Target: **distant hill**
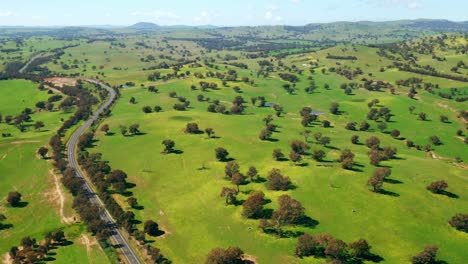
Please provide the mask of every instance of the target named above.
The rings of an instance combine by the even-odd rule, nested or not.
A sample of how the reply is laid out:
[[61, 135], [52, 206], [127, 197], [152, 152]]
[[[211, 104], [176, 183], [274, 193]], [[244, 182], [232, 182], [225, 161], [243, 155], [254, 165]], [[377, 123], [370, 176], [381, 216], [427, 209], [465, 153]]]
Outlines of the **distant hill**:
[[152, 30], [159, 29], [160, 27], [159, 25], [149, 22], [140, 22], [133, 25], [129, 26], [129, 28], [139, 30]]

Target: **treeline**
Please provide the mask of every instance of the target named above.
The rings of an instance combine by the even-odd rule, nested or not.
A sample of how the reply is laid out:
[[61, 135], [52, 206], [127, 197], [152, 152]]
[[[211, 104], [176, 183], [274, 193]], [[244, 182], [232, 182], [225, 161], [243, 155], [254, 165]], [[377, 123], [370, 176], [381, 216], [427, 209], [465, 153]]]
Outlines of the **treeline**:
[[462, 82], [468, 82], [468, 77], [461, 76], [457, 76], [449, 74], [439, 72], [432, 68], [431, 69], [423, 68], [414, 68], [407, 64], [405, 64], [398, 62], [394, 62], [394, 66], [400, 70], [401, 71], [403, 71], [426, 75], [443, 78]]
[[63, 122], [62, 126], [58, 129], [57, 134], [61, 136], [64, 136], [65, 131], [69, 128], [75, 125], [80, 121], [88, 119], [92, 114], [92, 106], [98, 103], [99, 101], [92, 93], [83, 87], [83, 83], [79, 80], [76, 86], [65, 86], [61, 88], [61, 91], [68, 96], [60, 105], [61, 108], [70, 108], [76, 105], [77, 110], [73, 116]]
[[346, 60], [357, 60], [358, 58], [354, 56], [347, 56], [331, 55], [329, 54], [325, 57], [328, 59]]

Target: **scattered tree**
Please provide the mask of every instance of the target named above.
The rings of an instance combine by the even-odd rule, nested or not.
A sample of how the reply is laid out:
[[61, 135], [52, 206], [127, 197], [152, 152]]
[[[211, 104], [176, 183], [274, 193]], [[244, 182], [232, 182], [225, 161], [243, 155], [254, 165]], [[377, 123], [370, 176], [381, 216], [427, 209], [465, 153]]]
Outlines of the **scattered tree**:
[[159, 227], [157, 223], [151, 220], [146, 220], [144, 224], [144, 232], [151, 236], [156, 236], [158, 235], [160, 231], [159, 232]]
[[44, 147], [40, 147], [37, 152], [44, 160], [48, 152], [48, 148]]
[[279, 169], [274, 168], [270, 171], [268, 176], [267, 179], [267, 186], [269, 190], [280, 190], [284, 191], [288, 190], [291, 184], [289, 177], [285, 176], [282, 175]]
[[243, 207], [242, 215], [245, 217], [250, 218], [257, 218], [262, 216], [263, 212], [263, 205], [265, 204], [264, 193], [261, 191], [256, 191], [250, 194], [250, 195], [242, 205]]
[[162, 143], [165, 147], [163, 151], [163, 153], [168, 154], [174, 152], [175, 142], [173, 140], [167, 139], [165, 140], [163, 140]]
[[468, 214], [464, 214], [458, 213], [449, 220], [449, 223], [450, 225], [458, 230], [468, 233]]
[[435, 246], [429, 245], [431, 246], [426, 246], [423, 251], [418, 254], [419, 255], [414, 256], [411, 258], [411, 262], [414, 264], [428, 264], [437, 263], [436, 259], [438, 248]]
[[11, 205], [9, 206], [15, 207], [19, 206], [21, 202], [21, 198], [22, 196], [19, 192], [15, 191], [13, 192], [9, 192], [7, 198], [7, 202]]
[[275, 159], [277, 161], [282, 161], [280, 160], [284, 159], [284, 155], [280, 149], [274, 149], [272, 155], [274, 160]]
[[426, 188], [430, 191], [437, 194], [443, 193], [448, 186], [447, 182], [443, 180], [438, 180], [440, 181], [435, 181], [433, 182], [429, 185]]
[[215, 154], [216, 158], [220, 161], [226, 161], [229, 154], [229, 153], [225, 148], [219, 147], [215, 149]]
[[242, 257], [244, 253], [239, 247], [228, 247], [227, 249], [217, 248], [211, 250], [206, 259], [205, 264], [231, 264], [242, 263]]

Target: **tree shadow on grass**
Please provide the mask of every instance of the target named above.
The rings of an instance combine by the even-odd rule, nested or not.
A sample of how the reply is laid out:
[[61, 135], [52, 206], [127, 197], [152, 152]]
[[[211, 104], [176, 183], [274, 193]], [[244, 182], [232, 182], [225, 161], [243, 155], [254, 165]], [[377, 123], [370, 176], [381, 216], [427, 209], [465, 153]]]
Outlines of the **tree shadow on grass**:
[[459, 195], [453, 193], [448, 191], [441, 191], [437, 194], [448, 196], [446, 197], [457, 199], [459, 198]]
[[22, 201], [18, 203], [14, 206], [11, 207], [15, 208], [22, 208], [26, 207], [29, 203], [25, 201]]
[[285, 238], [296, 238], [304, 234], [306, 234], [302, 231], [297, 231], [287, 230], [282, 232], [282, 236], [280, 237]]
[[[121, 192], [120, 194], [125, 197], [129, 197], [133, 196], [133, 192], [129, 191], [123, 191], [125, 192]], [[116, 193], [120, 193], [118, 192], [113, 192]]]
[[13, 224], [9, 224], [9, 223], [7, 224], [0, 224], [0, 231], [3, 230], [4, 230], [8, 229], [13, 228]]
[[266, 178], [259, 176], [257, 176], [256, 179], [255, 178], [253, 182], [256, 183], [263, 183], [267, 181]]
[[340, 150], [340, 148], [332, 146], [325, 146], [325, 148], [335, 150]]
[[[43, 262], [52, 262], [56, 260], [57, 259], [51, 256], [48, 256], [42, 259]], [[49, 255], [48, 253], [47, 255]]]
[[137, 225], [142, 223], [143, 222], [137, 219], [133, 219], [132, 221], [132, 225], [133, 224]]
[[384, 258], [376, 254], [370, 253], [370, 254], [368, 257], [367, 255], [365, 259], [371, 261], [375, 263], [378, 263], [384, 260]]
[[304, 215], [303, 215], [296, 220], [294, 224], [299, 225], [310, 228], [314, 228], [320, 223], [316, 220], [311, 218], [311, 217]]
[[382, 191], [381, 189], [378, 193], [385, 195], [391, 196], [394, 197], [399, 197], [400, 195], [394, 192], [382, 189]]
[[392, 184], [402, 184], [403, 182], [399, 180], [386, 178], [385, 177], [384, 182]]
[[300, 167], [306, 167], [310, 164], [307, 162], [303, 162], [301, 163], [296, 163], [293, 165]]
[[127, 181], [125, 185], [126, 189], [130, 189], [136, 187], [136, 184], [128, 182]]
[[242, 205], [245, 201], [245, 199], [240, 199], [236, 200], [233, 204], [234, 206], [238, 206]]
[[261, 214], [261, 218], [260, 216], [258, 219], [262, 218], [267, 219], [271, 219], [271, 218], [273, 214], [274, 210], [270, 208], [266, 208], [265, 210], [264, 208]]
[[363, 172], [363, 170], [359, 168], [357, 168], [356, 169], [355, 164], [353, 164], [353, 167], [346, 169], [348, 170], [356, 172]]
[[131, 208], [137, 210], [139, 211], [144, 209], [145, 207], [141, 205], [137, 205]]

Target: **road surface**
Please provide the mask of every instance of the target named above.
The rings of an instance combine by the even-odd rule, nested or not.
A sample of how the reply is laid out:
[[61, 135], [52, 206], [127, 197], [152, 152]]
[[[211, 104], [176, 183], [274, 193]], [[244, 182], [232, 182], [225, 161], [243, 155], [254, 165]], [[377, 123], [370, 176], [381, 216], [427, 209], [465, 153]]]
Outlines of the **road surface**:
[[109, 223], [113, 232], [112, 239], [118, 246], [130, 264], [139, 264], [141, 263], [125, 238], [117, 227], [116, 222], [108, 212], [103, 203], [95, 193], [91, 187], [91, 185], [84, 176], [79, 168], [76, 155], [77, 143], [80, 136], [84, 134], [91, 125], [108, 106], [114, 101], [116, 94], [112, 88], [97, 81], [89, 79], [82, 79], [85, 81], [92, 83], [98, 84], [109, 92], [110, 97], [81, 127], [76, 130], [70, 138], [66, 146], [69, 165], [72, 168], [76, 170], [76, 176], [82, 178], [84, 181], [84, 187], [87, 192], [90, 193], [90, 200], [102, 209], [102, 219]]
[[33, 61], [39, 58], [44, 54], [40, 53], [38, 54], [37, 54], [30, 58], [30, 59], [19, 71], [20, 74], [22, 74], [29, 66]]

